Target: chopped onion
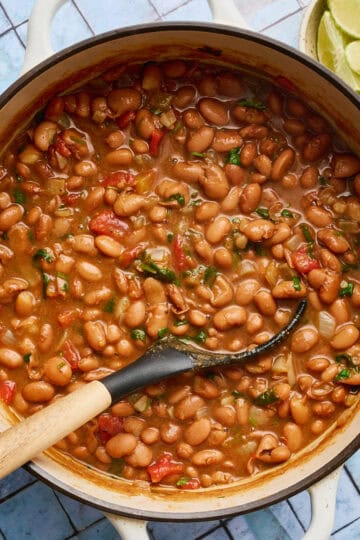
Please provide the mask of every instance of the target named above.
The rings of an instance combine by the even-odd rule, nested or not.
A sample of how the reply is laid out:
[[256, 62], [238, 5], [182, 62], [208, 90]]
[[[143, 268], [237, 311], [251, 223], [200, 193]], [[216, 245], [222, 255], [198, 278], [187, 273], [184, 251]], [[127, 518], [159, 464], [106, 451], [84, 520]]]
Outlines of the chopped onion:
[[143, 412], [147, 410], [149, 407], [151, 402], [149, 397], [145, 395], [142, 395], [133, 405], [135, 410], [139, 412]]
[[290, 250], [291, 251], [296, 251], [297, 249], [303, 242], [300, 236], [296, 234], [292, 236], [284, 243], [284, 247]]
[[240, 262], [238, 269], [238, 274], [241, 278], [247, 275], [255, 274], [256, 272], [256, 266], [254, 262], [248, 260], [244, 260]]
[[46, 188], [47, 188], [47, 192], [53, 195], [63, 195], [65, 192], [65, 179], [63, 178], [50, 178], [47, 183]]
[[284, 355], [279, 355], [275, 360], [272, 368], [272, 372], [276, 374], [283, 374], [288, 372], [288, 360], [286, 356]]
[[288, 382], [292, 388], [296, 383], [296, 375], [292, 352], [287, 354], [287, 364], [288, 378]]
[[223, 397], [220, 402], [222, 406], [231, 405], [234, 403], [234, 396], [230, 395]]
[[318, 317], [318, 325], [319, 333], [323, 338], [327, 339], [331, 339], [334, 335], [336, 327], [336, 322], [333, 316], [326, 311], [320, 311]]
[[267, 266], [265, 274], [265, 278], [269, 284], [271, 288], [274, 288], [278, 280], [279, 274], [278, 268], [276, 263], [273, 261]]
[[128, 297], [123, 297], [116, 303], [114, 311], [115, 317], [118, 318], [122, 316], [130, 305], [130, 301]]
[[160, 116], [160, 121], [162, 125], [169, 129], [170, 129], [176, 124], [177, 120], [177, 119], [173, 110], [171, 109], [162, 113]]

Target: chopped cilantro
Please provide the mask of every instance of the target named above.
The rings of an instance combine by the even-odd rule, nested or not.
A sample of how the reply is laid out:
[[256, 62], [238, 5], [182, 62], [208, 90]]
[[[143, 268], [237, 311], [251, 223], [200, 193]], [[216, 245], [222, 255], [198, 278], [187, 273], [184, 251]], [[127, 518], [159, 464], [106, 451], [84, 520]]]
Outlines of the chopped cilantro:
[[122, 476], [123, 470], [125, 466], [125, 462], [124, 459], [120, 458], [116, 458], [116, 459], [113, 458], [109, 467], [108, 472], [111, 474], [118, 476]]
[[320, 185], [325, 186], [329, 185], [328, 184], [328, 183], [325, 177], [321, 175], [319, 177], [319, 181]]
[[66, 367], [66, 365], [65, 361], [60, 362], [58, 365], [57, 363], [57, 368], [60, 372], [61, 370], [65, 365]]
[[43, 295], [45, 299], [46, 297], [47, 285], [49, 284], [50, 280], [50, 279], [49, 275], [44, 272], [42, 272], [43, 291]]
[[177, 283], [177, 278], [175, 272], [165, 267], [161, 267], [156, 264], [149, 256], [145, 256], [144, 260], [140, 264], [140, 270], [147, 275], [152, 277], [160, 281], [170, 283]]
[[189, 205], [190, 206], [199, 206], [202, 202], [202, 200], [200, 199], [194, 199], [196, 200], [192, 200]]
[[23, 177], [21, 175], [17, 174], [16, 173], [15, 178], [17, 183], [21, 183], [23, 181]]
[[31, 356], [32, 353], [27, 353], [23, 355], [23, 359], [26, 364], [28, 364], [30, 362]]
[[295, 291], [300, 291], [301, 289], [300, 278], [297, 276], [293, 276], [292, 278], [293, 284], [293, 288], [294, 286]]
[[264, 219], [270, 220], [269, 211], [267, 208], [257, 208], [255, 211], [258, 215]]
[[345, 286], [340, 288], [339, 292], [339, 296], [342, 297], [351, 297], [353, 293], [354, 289], [354, 284], [352, 283], [347, 283]]
[[116, 298], [112, 297], [105, 303], [103, 308], [103, 312], [108, 313], [113, 313], [115, 306], [115, 299]]
[[146, 335], [145, 331], [139, 328], [132, 329], [130, 335], [132, 339], [137, 340], [144, 342], [146, 341]]
[[257, 427], [257, 422], [251, 415], [249, 418], [249, 422], [254, 428]]
[[171, 232], [167, 234], [167, 239], [168, 243], [171, 243], [172, 242], [174, 237], [174, 233]]
[[245, 107], [256, 108], [254, 109], [262, 110], [266, 109], [266, 105], [264, 103], [256, 101], [251, 98], [246, 98], [238, 101], [238, 105]]
[[33, 244], [34, 240], [34, 233], [32, 229], [29, 229], [28, 233], [28, 237], [31, 243], [32, 242]]
[[183, 320], [177, 320], [174, 322], [174, 326], [177, 327], [185, 325], [189, 324], [187, 323], [189, 322], [185, 319], [181, 319]]
[[313, 244], [314, 242], [314, 240], [310, 232], [308, 225], [304, 224], [301, 224], [300, 227], [306, 242]]
[[179, 205], [183, 207], [185, 204], [185, 197], [180, 193], [175, 193], [166, 199], [166, 202], [177, 201]]
[[232, 393], [232, 395], [236, 398], [234, 399], [242, 398], [246, 399], [247, 398], [246, 394], [237, 390], [234, 390]]
[[344, 362], [348, 365], [354, 364], [353, 363], [352, 356], [346, 353], [340, 353], [342, 354], [337, 354], [335, 357], [335, 361], [338, 363]]
[[191, 156], [192, 155], [196, 157], [204, 158], [206, 154], [205, 153], [197, 152], [191, 152]]
[[293, 218], [294, 216], [289, 210], [285, 209], [283, 209], [281, 213], [281, 216], [284, 217], [289, 218]]
[[183, 477], [179, 479], [176, 483], [177, 486], [180, 487], [186, 485], [190, 480], [191, 479], [187, 477]]
[[254, 399], [254, 404], [260, 406], [265, 406], [273, 403], [278, 400], [278, 398], [272, 388], [270, 388], [258, 396]]
[[68, 276], [65, 274], [61, 272], [57, 272], [56, 276], [62, 280], [63, 280], [63, 284], [61, 286], [61, 290], [64, 292], [69, 292]]
[[165, 327], [158, 330], [158, 339], [162, 339], [168, 334], [169, 330], [167, 327]]
[[15, 202], [22, 205], [25, 204], [26, 200], [26, 196], [25, 193], [24, 193], [18, 189], [14, 189], [13, 194]]
[[358, 265], [357, 264], [347, 263], [343, 263], [342, 261], [341, 265], [341, 269], [342, 273], [346, 273], [351, 270], [353, 269], [357, 269], [358, 267]]
[[226, 163], [240, 166], [241, 164], [241, 162], [239, 154], [240, 147], [235, 147], [229, 151], [226, 161]]
[[70, 138], [72, 141], [78, 144], [82, 145], [86, 145], [86, 142], [82, 139], [81, 138], [74, 135], [71, 135]]
[[349, 369], [345, 368], [344, 368], [335, 376], [334, 380], [337, 381], [344, 379], [348, 379], [350, 377], [350, 373]]
[[205, 268], [204, 277], [203, 279], [204, 283], [205, 284], [211, 287], [213, 285], [217, 275], [218, 275], [218, 273], [217, 269], [211, 266]]
[[54, 261], [54, 256], [45, 249], [44, 248], [40, 248], [33, 256], [33, 260], [35, 261], [41, 259], [50, 264], [51, 263]]
[[194, 336], [190, 338], [197, 343], [201, 344], [205, 343], [205, 342], [207, 338], [207, 334], [205, 331], [201, 330]]

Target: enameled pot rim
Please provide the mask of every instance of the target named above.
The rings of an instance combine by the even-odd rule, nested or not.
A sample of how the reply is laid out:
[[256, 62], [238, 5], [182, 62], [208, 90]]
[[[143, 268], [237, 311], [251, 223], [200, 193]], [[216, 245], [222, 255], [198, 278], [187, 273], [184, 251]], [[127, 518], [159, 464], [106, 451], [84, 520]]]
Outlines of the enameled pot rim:
[[[254, 42], [293, 58], [312, 70], [322, 77], [339, 90], [345, 98], [360, 109], [360, 97], [332, 72], [311, 58], [289, 46], [271, 38], [260, 35], [254, 32], [217, 24], [195, 23], [155, 23], [132, 26], [125, 29], [110, 31], [85, 40], [69, 47], [45, 60], [21, 77], [6, 90], [0, 97], [0, 109], [13, 97], [31, 81], [57, 64], [77, 53], [113, 40], [130, 36], [168, 31], [196, 31], [221, 34]], [[354, 439], [333, 458], [314, 472], [289, 487], [285, 487], [274, 495], [262, 497], [248, 503], [237, 506], [193, 513], [172, 513], [144, 510], [140, 508], [132, 508], [107, 502], [106, 504], [100, 499], [90, 494], [85, 494], [58, 479], [36, 463], [30, 462], [25, 466], [30, 472], [55, 489], [80, 501], [93, 506], [100, 510], [130, 517], [149, 520], [168, 521], [202, 521], [218, 518], [224, 518], [253, 511], [281, 501], [307, 488], [334, 470], [353, 454], [360, 446], [360, 433]], [[217, 54], [212, 57], [216, 60]], [[213, 56], [209, 52], [209, 58]]]

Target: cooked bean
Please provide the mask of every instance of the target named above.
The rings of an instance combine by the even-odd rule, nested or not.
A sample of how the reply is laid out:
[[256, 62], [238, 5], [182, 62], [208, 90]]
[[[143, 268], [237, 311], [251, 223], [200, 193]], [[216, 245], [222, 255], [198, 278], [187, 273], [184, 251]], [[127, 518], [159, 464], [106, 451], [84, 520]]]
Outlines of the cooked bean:
[[177, 442], [181, 435], [181, 430], [180, 426], [171, 422], [167, 423], [160, 426], [160, 436], [163, 442], [170, 444]]
[[86, 261], [80, 261], [75, 264], [76, 269], [82, 278], [90, 282], [94, 282], [98, 281], [102, 279], [103, 275], [100, 269], [95, 265]]
[[333, 222], [333, 217], [331, 213], [322, 207], [313, 205], [307, 209], [305, 214], [308, 220], [314, 225], [318, 227], [325, 227]]
[[104, 235], [100, 235], [95, 238], [95, 246], [105, 255], [112, 258], [115, 258], [119, 256], [122, 250], [121, 244], [115, 240], [110, 236]]
[[213, 414], [216, 420], [222, 424], [223, 425], [229, 427], [233, 426], [235, 424], [236, 416], [235, 409], [231, 406], [218, 406], [213, 410]]
[[232, 267], [233, 263], [233, 255], [228, 249], [219, 247], [215, 252], [214, 255], [214, 260], [215, 264], [221, 268], [226, 269], [228, 269]]
[[25, 385], [22, 390], [22, 394], [25, 400], [32, 403], [41, 403], [49, 401], [54, 397], [55, 391], [54, 387], [50, 384], [44, 381], [34, 381]]
[[286, 440], [286, 444], [291, 452], [295, 452], [301, 448], [303, 440], [303, 434], [301, 428], [296, 424], [291, 422], [287, 422], [283, 428], [283, 433]]
[[0, 348], [0, 364], [8, 368], [13, 369], [17, 368], [23, 364], [23, 359], [21, 355], [15, 351], [11, 349], [5, 348]]
[[223, 199], [227, 195], [230, 188], [224, 171], [217, 165], [213, 164], [208, 166], [204, 167], [204, 176], [201, 176], [198, 180], [203, 188], [205, 193], [209, 198], [218, 199]]
[[54, 356], [46, 361], [44, 367], [44, 375], [50, 382], [56, 386], [66, 386], [70, 382], [72, 375], [72, 370], [70, 364], [60, 356]]
[[37, 148], [42, 151], [47, 151], [54, 138], [56, 134], [58, 129], [58, 125], [54, 122], [48, 121], [43, 121], [35, 128], [33, 138], [34, 136], [34, 142]]
[[360, 172], [360, 159], [353, 154], [345, 153], [340, 154], [335, 154], [334, 159], [333, 166], [334, 172], [334, 176], [338, 178], [345, 178], [353, 176]]
[[33, 311], [36, 304], [36, 300], [33, 294], [29, 291], [22, 291], [17, 295], [15, 303], [15, 309], [18, 316], [23, 317], [29, 316]]
[[187, 148], [189, 152], [196, 152], [200, 153], [205, 151], [211, 144], [214, 137], [214, 129], [208, 126], [201, 126], [198, 130], [190, 134], [187, 143]]
[[335, 349], [339, 350], [346, 349], [350, 347], [356, 343], [359, 337], [360, 333], [354, 324], [346, 324], [340, 328], [330, 342], [331, 346]]
[[176, 404], [174, 408], [174, 414], [176, 418], [183, 421], [194, 417], [196, 413], [199, 409], [205, 405], [204, 401], [200, 396], [191, 395], [186, 397]]
[[136, 467], [147, 467], [151, 462], [153, 458], [153, 453], [151, 449], [143, 443], [139, 441], [136, 447], [132, 453], [126, 457], [126, 462], [130, 464], [131, 466]]
[[268, 291], [261, 290], [254, 295], [254, 301], [260, 311], [264, 315], [272, 317], [274, 316], [276, 311], [277, 307], [276, 303], [272, 296]]
[[133, 154], [131, 150], [127, 148], [119, 148], [121, 149], [112, 150], [106, 154], [105, 159], [107, 163], [113, 166], [122, 167], [128, 166], [132, 163], [133, 159]]
[[295, 332], [292, 337], [291, 342], [291, 347], [292, 351], [299, 353], [301, 352], [305, 352], [309, 350], [316, 345], [319, 339], [319, 335], [317, 330], [313, 327], [303, 327]]
[[234, 130], [224, 129], [222, 130], [217, 130], [211, 145], [214, 150], [218, 152], [227, 152], [233, 149], [242, 145], [243, 140], [238, 131]]
[[123, 114], [128, 111], [133, 111], [139, 108], [141, 104], [141, 94], [136, 90], [132, 88], [119, 88], [111, 91], [107, 97], [107, 101], [110, 108], [119, 116]]
[[195, 88], [193, 86], [187, 85], [189, 86], [183, 86], [181, 87], [177, 90], [175, 95], [172, 100], [172, 105], [178, 108], [182, 109], [190, 105], [193, 100], [195, 96], [196, 92]]
[[311, 138], [309, 142], [307, 142], [303, 150], [303, 156], [305, 160], [311, 162], [316, 161], [323, 157], [323, 156], [328, 149], [331, 143], [331, 138], [329, 134], [323, 133], [324, 134], [317, 135]]
[[206, 238], [209, 242], [213, 244], [221, 242], [230, 231], [232, 227], [229, 219], [223, 216], [219, 216], [214, 219], [214, 221], [209, 224], [206, 230], [205, 234]]
[[191, 461], [194, 465], [199, 466], [214, 465], [219, 463], [224, 460], [224, 456], [221, 451], [214, 449], [204, 449], [206, 450], [201, 450], [197, 452], [191, 457]]
[[280, 181], [283, 177], [289, 170], [293, 164], [295, 159], [295, 154], [294, 150], [290, 148], [285, 148], [279, 155], [275, 160], [272, 165], [271, 176], [272, 180], [276, 181]]
[[296, 397], [298, 396], [293, 396], [290, 400], [290, 408], [291, 414], [296, 424], [302, 425], [308, 422], [311, 412], [308, 403], [302, 398]]
[[104, 328], [100, 321], [95, 322], [89, 321], [84, 324], [84, 333], [87, 340], [89, 344], [94, 350], [99, 351], [103, 350], [106, 345], [106, 336]]
[[21, 220], [24, 213], [24, 208], [20, 205], [16, 204], [12, 204], [0, 212], [0, 231], [7, 231], [14, 225]]
[[231, 328], [242, 326], [246, 321], [247, 316], [246, 311], [243, 307], [235, 305], [226, 307], [218, 311], [213, 317], [213, 321], [215, 328], [222, 331], [227, 330]]
[[95, 175], [97, 172], [97, 166], [93, 161], [89, 160], [82, 160], [75, 164], [74, 167], [75, 174], [81, 176], [85, 177], [89, 177]]
[[209, 122], [218, 126], [222, 126], [228, 123], [228, 113], [224, 104], [224, 103], [216, 99], [210, 98], [202, 98], [198, 103], [199, 110], [204, 118]]
[[243, 232], [248, 238], [250, 241], [257, 242], [271, 238], [274, 232], [275, 228], [274, 224], [268, 220], [262, 219], [256, 219], [251, 221], [244, 226]]
[[313, 166], [309, 166], [304, 169], [301, 175], [300, 180], [300, 184], [303, 188], [307, 189], [316, 186], [319, 176], [318, 170], [317, 168]]
[[208, 437], [210, 433], [211, 429], [211, 424], [209, 418], [204, 417], [190, 424], [190, 426], [185, 429], [184, 434], [184, 438], [187, 443], [192, 446], [197, 446], [203, 443]]
[[130, 305], [125, 313], [124, 318], [124, 323], [130, 328], [135, 328], [139, 327], [144, 323], [146, 315], [146, 310], [144, 301], [138, 300]]

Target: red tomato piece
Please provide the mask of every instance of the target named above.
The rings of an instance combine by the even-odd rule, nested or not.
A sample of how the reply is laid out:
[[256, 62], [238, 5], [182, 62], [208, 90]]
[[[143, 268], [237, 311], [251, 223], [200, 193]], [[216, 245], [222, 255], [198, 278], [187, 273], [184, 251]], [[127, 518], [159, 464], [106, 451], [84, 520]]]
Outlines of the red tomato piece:
[[82, 197], [82, 193], [80, 192], [73, 192], [65, 194], [63, 197], [64, 204], [65, 204], [69, 206], [73, 206], [77, 204], [78, 200]]
[[144, 245], [140, 244], [139, 245], [132, 249], [128, 249], [121, 253], [121, 254], [118, 259], [119, 263], [122, 268], [127, 268], [138, 256], [144, 249]]
[[75, 371], [79, 370], [79, 366], [80, 354], [78, 350], [69, 339], [64, 342], [63, 349], [63, 355], [64, 357], [70, 365], [73, 371]]
[[178, 485], [176, 486], [180, 489], [189, 490], [193, 489], [197, 489], [200, 487], [200, 483], [199, 479], [193, 478], [190, 479], [185, 482], [187, 483], [181, 483]]
[[157, 483], [167, 476], [174, 474], [180, 474], [183, 470], [183, 464], [172, 460], [172, 455], [168, 453], [164, 453], [162, 456], [157, 459], [157, 461], [147, 467], [147, 472], [148, 472], [153, 483]]
[[320, 265], [317, 259], [311, 258], [308, 253], [307, 248], [303, 247], [298, 250], [292, 253], [291, 259], [294, 266], [297, 271], [303, 274], [308, 274], [311, 270], [320, 268]]
[[60, 325], [64, 328], [66, 328], [72, 325], [77, 319], [79, 314], [77, 310], [75, 309], [68, 309], [63, 311], [58, 314], [57, 319]]
[[134, 176], [130, 173], [123, 171], [118, 171], [120, 172], [116, 172], [112, 173], [108, 176], [101, 182], [103, 186], [108, 187], [108, 186], [121, 187], [125, 187], [125, 185], [132, 185], [134, 182]]
[[190, 266], [188, 261], [188, 257], [185, 251], [183, 244], [183, 238], [179, 235], [175, 235], [172, 244], [176, 270], [180, 271], [184, 271], [190, 269]]
[[6, 381], [0, 381], [0, 399], [9, 405], [12, 401], [14, 397], [16, 388], [16, 384], [14, 381], [8, 380], [4, 380]]
[[104, 444], [113, 437], [117, 434], [123, 431], [123, 419], [113, 415], [109, 414], [103, 414], [98, 417], [98, 434], [101, 442]]
[[61, 136], [58, 136], [54, 144], [55, 151], [62, 155], [64, 157], [70, 157], [71, 155], [71, 151]]
[[295, 92], [297, 89], [295, 85], [288, 79], [286, 77], [280, 76], [278, 76], [274, 78], [275, 82], [285, 90], [291, 92]]
[[159, 129], [155, 129], [152, 133], [150, 138], [149, 149], [151, 156], [156, 157], [158, 156], [160, 143], [163, 137], [164, 137], [164, 133], [163, 131]]
[[125, 234], [129, 232], [129, 226], [126, 222], [122, 220], [110, 209], [106, 209], [101, 212], [90, 220], [89, 227], [92, 233], [96, 235], [107, 235], [112, 237], [115, 239], [119, 239], [124, 238]]
[[120, 129], [125, 129], [130, 123], [130, 122], [134, 120], [136, 116], [136, 112], [134, 111], [128, 111], [126, 112], [116, 119], [116, 123]]

